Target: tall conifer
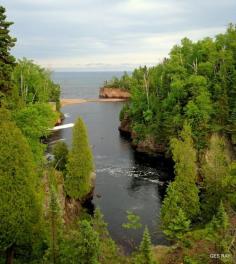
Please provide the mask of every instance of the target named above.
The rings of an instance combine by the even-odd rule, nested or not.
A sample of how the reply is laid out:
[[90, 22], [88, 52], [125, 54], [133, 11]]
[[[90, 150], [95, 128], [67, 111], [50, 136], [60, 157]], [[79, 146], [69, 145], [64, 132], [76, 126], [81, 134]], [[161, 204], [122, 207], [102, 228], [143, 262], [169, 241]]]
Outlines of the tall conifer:
[[78, 199], [83, 198], [87, 194], [88, 194], [91, 188], [91, 174], [93, 170], [93, 161], [92, 152], [89, 143], [86, 126], [81, 118], [78, 118], [73, 129], [73, 137], [72, 148], [70, 151], [68, 156], [67, 173], [65, 181], [65, 186], [66, 192], [71, 198]]
[[12, 85], [11, 78], [12, 73], [15, 62], [15, 58], [10, 54], [10, 49], [15, 46], [16, 39], [11, 37], [9, 33], [9, 27], [14, 23], [12, 22], [8, 22], [6, 19], [5, 8], [2, 6], [0, 6], [0, 99], [1, 97], [1, 93], [5, 94], [9, 94], [12, 89]]
[[[5, 120], [1, 117], [0, 122], [0, 202], [0, 251], [6, 251], [6, 263], [13, 263], [14, 249], [19, 245], [30, 243], [32, 236], [31, 236], [33, 228], [38, 222], [38, 217], [40, 213], [37, 196], [36, 195], [36, 185], [37, 183], [35, 175], [32, 154], [26, 140], [19, 129], [10, 120], [9, 115]], [[3, 116], [0, 112], [0, 116], [3, 117]]]

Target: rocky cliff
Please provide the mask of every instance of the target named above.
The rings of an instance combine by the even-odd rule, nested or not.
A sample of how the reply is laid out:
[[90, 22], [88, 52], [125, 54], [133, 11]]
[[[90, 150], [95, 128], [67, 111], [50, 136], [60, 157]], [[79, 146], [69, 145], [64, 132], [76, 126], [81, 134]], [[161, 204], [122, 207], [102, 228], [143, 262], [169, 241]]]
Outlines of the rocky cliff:
[[130, 94], [127, 90], [120, 88], [112, 88], [102, 87], [101, 89], [100, 87], [99, 97], [102, 98], [110, 98], [125, 99], [129, 99], [131, 95]]
[[166, 146], [163, 144], [158, 144], [153, 136], [147, 136], [145, 139], [141, 140], [137, 140], [138, 135], [132, 130], [132, 124], [131, 120], [127, 117], [125, 117], [121, 122], [120, 126], [119, 127], [120, 134], [131, 139], [132, 142], [131, 143], [132, 147], [138, 152], [145, 153], [151, 155], [156, 155], [165, 154], [166, 150]]

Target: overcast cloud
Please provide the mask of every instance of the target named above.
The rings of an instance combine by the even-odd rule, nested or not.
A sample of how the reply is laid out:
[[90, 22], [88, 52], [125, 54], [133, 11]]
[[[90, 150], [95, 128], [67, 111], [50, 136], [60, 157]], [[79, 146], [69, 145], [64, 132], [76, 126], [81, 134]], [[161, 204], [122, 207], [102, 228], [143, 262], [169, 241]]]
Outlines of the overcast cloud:
[[57, 70], [128, 70], [141, 65], [152, 65], [157, 63], [167, 56], [170, 49], [173, 45], [180, 42], [181, 38], [186, 36], [194, 40], [224, 32], [228, 23], [236, 23], [236, 0], [230, 0], [138, 0], [2, 0], [1, 3], [6, 7], [8, 19], [16, 23], [12, 27], [12, 35], [16, 36], [18, 40], [13, 52], [17, 58], [27, 57], [46, 67]]

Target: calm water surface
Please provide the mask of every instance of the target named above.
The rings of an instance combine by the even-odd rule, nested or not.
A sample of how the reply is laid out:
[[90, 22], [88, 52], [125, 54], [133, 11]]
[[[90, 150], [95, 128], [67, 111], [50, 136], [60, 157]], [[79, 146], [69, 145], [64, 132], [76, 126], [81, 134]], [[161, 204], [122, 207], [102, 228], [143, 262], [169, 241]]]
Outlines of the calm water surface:
[[[93, 201], [96, 207], [101, 208], [108, 226], [111, 236], [128, 250], [133, 242], [136, 246], [140, 241], [142, 235], [143, 229], [136, 231], [122, 229], [122, 225], [126, 220], [126, 211], [129, 210], [140, 216], [143, 226], [148, 225], [151, 234], [153, 243], [164, 244], [168, 243], [160, 229], [160, 208], [166, 185], [172, 174], [172, 170], [162, 158], [149, 158], [134, 152], [128, 140], [121, 137], [118, 130], [119, 122], [119, 113], [123, 103], [89, 103], [77, 105], [69, 105], [61, 108], [66, 117], [63, 124], [74, 122], [77, 117], [81, 116], [87, 125], [91, 144], [93, 150], [97, 176], [96, 181], [95, 195]], [[103, 81], [112, 77], [115, 73], [106, 73], [66, 73], [54, 74], [54, 80], [61, 84], [62, 88], [62, 96], [69, 98], [92, 98], [97, 97], [99, 87]], [[65, 129], [55, 133], [54, 138], [62, 139], [70, 145], [72, 133], [72, 129]], [[116, 73], [119, 77], [122, 73]]]

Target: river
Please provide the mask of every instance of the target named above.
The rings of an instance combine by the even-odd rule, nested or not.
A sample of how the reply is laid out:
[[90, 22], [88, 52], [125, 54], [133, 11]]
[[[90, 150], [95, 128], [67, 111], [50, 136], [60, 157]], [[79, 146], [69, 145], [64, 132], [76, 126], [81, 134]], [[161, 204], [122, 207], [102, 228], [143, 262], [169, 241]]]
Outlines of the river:
[[[105, 220], [108, 224], [108, 228], [113, 239], [127, 250], [140, 242], [144, 226], [147, 225], [150, 231], [153, 243], [158, 244], [169, 244], [160, 228], [160, 208], [167, 184], [172, 175], [172, 167], [162, 158], [153, 158], [138, 154], [133, 151], [128, 140], [120, 136], [118, 129], [119, 123], [119, 113], [123, 104], [122, 102], [92, 102], [76, 105], [68, 105], [61, 108], [65, 116], [64, 124], [74, 122], [77, 117], [81, 116], [84, 120], [88, 128], [90, 141], [93, 151], [96, 168], [96, 185], [93, 203], [96, 207], [99, 207], [104, 215]], [[94, 73], [53, 73], [53, 79], [62, 86], [62, 98], [96, 98], [99, 92], [99, 88], [106, 79], [110, 79], [114, 75], [119, 76], [123, 73], [117, 72], [98, 72]], [[133, 231], [122, 228], [122, 224], [126, 222], [127, 209], [140, 216], [143, 229]], [[69, 146], [71, 143], [72, 129], [66, 129], [55, 132], [53, 138], [64, 140]]]

